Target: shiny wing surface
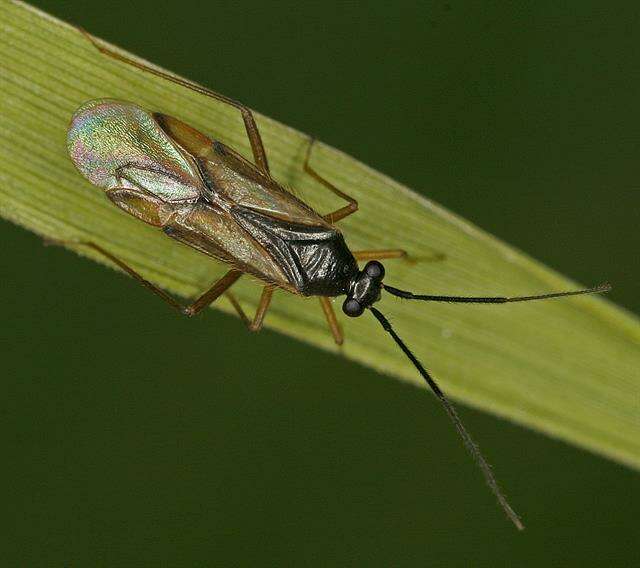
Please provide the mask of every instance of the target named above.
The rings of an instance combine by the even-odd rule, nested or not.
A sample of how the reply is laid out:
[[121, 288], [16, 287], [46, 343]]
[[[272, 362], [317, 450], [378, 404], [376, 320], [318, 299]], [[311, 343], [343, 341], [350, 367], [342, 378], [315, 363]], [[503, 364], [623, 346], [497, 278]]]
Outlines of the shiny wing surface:
[[199, 203], [174, 216], [163, 228], [166, 234], [208, 255], [228, 263], [241, 270], [292, 292], [296, 291], [281, 268], [265, 250], [263, 246], [241, 227], [225, 212], [207, 203]]
[[201, 195], [202, 180], [193, 161], [181, 150], [174, 143], [158, 125], [152, 114], [134, 104], [108, 99], [100, 99], [87, 102], [77, 110], [72, 119], [67, 138], [69, 154], [77, 169], [93, 184], [105, 189], [120, 187], [142, 189], [166, 202], [177, 202], [194, 201]]
[[214, 141], [188, 125], [170, 116], [155, 114], [156, 119], [169, 136], [197, 160], [202, 174], [210, 189], [221, 198], [225, 198], [238, 205], [281, 220], [302, 224], [324, 227], [330, 226], [311, 208], [282, 187], [268, 175], [262, 172], [232, 149], [219, 142]]
[[162, 227], [167, 235], [192, 247], [266, 281], [294, 291], [283, 271], [259, 243], [233, 219], [225, 209], [207, 202], [201, 170], [197, 163], [198, 157], [190, 155], [188, 148], [180, 148], [158, 124], [155, 115], [131, 103], [107, 99], [88, 101], [74, 113], [67, 137], [69, 153], [76, 167], [91, 183], [104, 189], [113, 203], [128, 213], [151, 225]]

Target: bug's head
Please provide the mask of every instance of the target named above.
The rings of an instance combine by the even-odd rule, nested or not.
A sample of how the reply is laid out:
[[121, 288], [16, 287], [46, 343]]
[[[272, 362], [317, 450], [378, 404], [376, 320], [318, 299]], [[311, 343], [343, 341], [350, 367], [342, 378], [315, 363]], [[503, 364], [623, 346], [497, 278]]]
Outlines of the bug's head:
[[356, 274], [349, 283], [347, 295], [342, 307], [344, 313], [351, 317], [358, 317], [369, 307], [380, 299], [383, 279], [385, 274], [384, 266], [379, 262], [374, 260], [368, 262], [363, 269]]

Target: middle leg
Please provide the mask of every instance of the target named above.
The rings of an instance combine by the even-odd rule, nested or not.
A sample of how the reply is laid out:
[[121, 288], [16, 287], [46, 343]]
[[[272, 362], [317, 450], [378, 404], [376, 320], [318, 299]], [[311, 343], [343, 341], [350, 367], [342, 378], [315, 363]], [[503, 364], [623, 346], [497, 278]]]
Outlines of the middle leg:
[[265, 286], [264, 288], [253, 320], [249, 326], [250, 331], [258, 332], [262, 328], [265, 317], [271, 302], [274, 290], [273, 286]]
[[255, 332], [260, 331], [263, 326], [264, 320], [270, 304], [273, 295], [274, 289], [272, 286], [264, 286], [262, 294], [253, 319], [250, 319], [245, 312], [235, 296], [231, 291], [227, 291], [225, 294], [241, 319], [250, 331]]
[[332, 224], [354, 213], [358, 210], [358, 202], [353, 198], [340, 190], [334, 185], [323, 177], [314, 169], [309, 164], [311, 152], [315, 140], [311, 139], [307, 148], [303, 167], [304, 171], [335, 194], [348, 202], [348, 205], [342, 207], [334, 211], [322, 216], [325, 220]]

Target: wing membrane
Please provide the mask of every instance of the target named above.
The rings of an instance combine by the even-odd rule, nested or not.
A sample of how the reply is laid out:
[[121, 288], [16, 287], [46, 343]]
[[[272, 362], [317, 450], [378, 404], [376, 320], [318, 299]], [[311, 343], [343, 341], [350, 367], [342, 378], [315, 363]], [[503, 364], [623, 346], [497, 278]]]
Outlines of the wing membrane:
[[151, 225], [161, 227], [166, 234], [198, 250], [266, 281], [295, 292], [296, 288], [275, 259], [254, 236], [237, 222], [229, 212], [252, 209], [267, 215], [277, 223], [278, 219], [322, 227], [327, 224], [316, 213], [231, 149], [211, 140], [193, 128], [168, 116], [151, 113], [134, 104], [108, 99], [101, 99], [87, 102], [74, 114], [67, 139], [70, 156], [78, 169], [90, 182], [104, 189], [113, 203], [128, 213]]
[[195, 201], [201, 194], [202, 181], [195, 164], [161, 129], [151, 113], [133, 104], [109, 99], [99, 99], [87, 102], [74, 113], [67, 137], [67, 143], [70, 156], [78, 170], [94, 185], [107, 189], [130, 185], [123, 182], [123, 174], [133, 187], [139, 187], [167, 202]]
[[195, 157], [208, 187], [221, 198], [225, 198], [236, 204], [282, 220], [314, 226], [330, 226], [316, 212], [281, 186], [269, 176], [261, 171], [232, 149], [219, 142], [212, 140], [195, 129], [170, 116], [157, 114], [155, 118], [168, 135], [181, 147]]
[[230, 264], [239, 269], [283, 288], [295, 291], [284, 272], [259, 243], [255, 240], [225, 212], [205, 203], [198, 203], [173, 216], [164, 226], [163, 230], [170, 236], [208, 255]]

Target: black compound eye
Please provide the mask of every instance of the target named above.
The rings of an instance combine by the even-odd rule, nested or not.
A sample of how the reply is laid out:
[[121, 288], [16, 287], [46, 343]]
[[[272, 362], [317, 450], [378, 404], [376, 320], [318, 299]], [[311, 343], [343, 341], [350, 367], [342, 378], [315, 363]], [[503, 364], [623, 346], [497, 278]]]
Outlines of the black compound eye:
[[375, 280], [382, 280], [385, 274], [385, 270], [383, 265], [377, 261], [369, 261], [365, 267], [365, 273], [371, 278]]
[[350, 317], [357, 317], [363, 314], [364, 309], [362, 305], [358, 301], [354, 299], [346, 299], [343, 304], [342, 309], [345, 314]]

